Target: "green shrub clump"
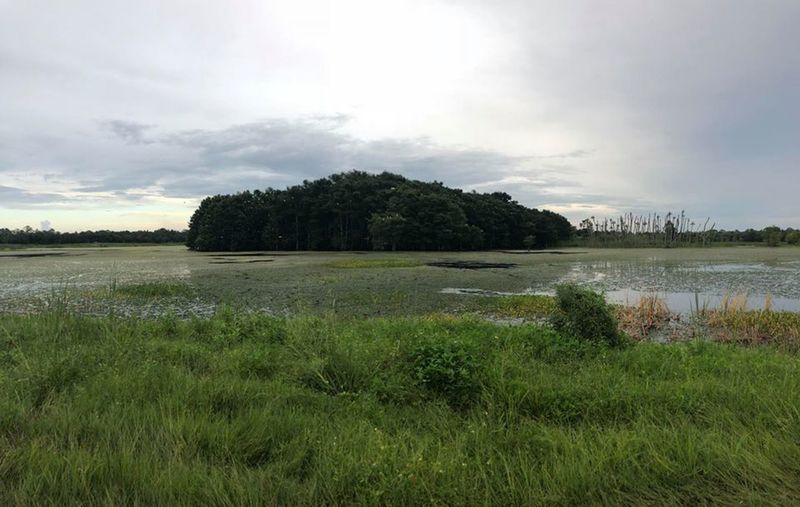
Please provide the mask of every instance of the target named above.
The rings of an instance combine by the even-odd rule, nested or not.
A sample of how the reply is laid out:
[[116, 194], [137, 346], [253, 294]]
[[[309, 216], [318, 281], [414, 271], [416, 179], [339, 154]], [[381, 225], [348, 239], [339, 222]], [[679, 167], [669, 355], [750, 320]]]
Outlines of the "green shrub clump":
[[557, 287], [556, 294], [556, 301], [559, 309], [553, 319], [554, 326], [560, 332], [582, 340], [598, 342], [614, 346], [621, 345], [624, 339], [618, 328], [617, 322], [610, 307], [602, 295], [590, 289], [580, 287], [575, 284], [564, 284]]
[[452, 406], [458, 408], [467, 406], [476, 399], [480, 389], [478, 374], [480, 369], [478, 360], [474, 350], [459, 341], [422, 344], [417, 346], [410, 351], [410, 361], [413, 377], [420, 387], [441, 396]]

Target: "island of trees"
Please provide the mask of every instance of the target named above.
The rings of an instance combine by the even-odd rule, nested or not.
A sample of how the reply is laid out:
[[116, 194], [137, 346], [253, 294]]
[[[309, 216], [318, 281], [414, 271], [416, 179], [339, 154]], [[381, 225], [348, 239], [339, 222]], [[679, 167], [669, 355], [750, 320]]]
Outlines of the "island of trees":
[[178, 243], [186, 243], [186, 231], [179, 231], [161, 228], [153, 231], [142, 230], [136, 231], [116, 231], [108, 230], [69, 232], [61, 232], [54, 230], [40, 230], [28, 226], [18, 229], [0, 228], [0, 244], [23, 245], [57, 245], [103, 243], [142, 244], [155, 243], [159, 244]]
[[187, 246], [193, 250], [208, 251], [273, 250], [463, 250], [541, 248], [553, 246], [571, 237], [573, 228], [566, 218], [554, 212], [528, 208], [515, 201], [506, 193], [478, 193], [449, 188], [438, 182], [421, 182], [390, 173], [374, 174], [358, 171], [350, 171], [279, 190], [274, 189], [246, 191], [230, 195], [217, 195], [204, 199], [191, 218], [187, 238]]

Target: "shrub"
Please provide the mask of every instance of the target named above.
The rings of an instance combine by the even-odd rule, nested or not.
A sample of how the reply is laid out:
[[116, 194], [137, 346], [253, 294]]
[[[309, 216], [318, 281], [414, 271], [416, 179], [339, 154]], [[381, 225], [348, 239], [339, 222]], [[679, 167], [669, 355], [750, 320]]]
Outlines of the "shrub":
[[580, 287], [575, 284], [565, 284], [557, 287], [556, 294], [556, 301], [559, 309], [552, 321], [558, 331], [583, 340], [601, 342], [611, 345], [622, 345], [622, 337], [618, 329], [617, 322], [609, 306], [602, 295], [589, 289]]
[[409, 353], [413, 379], [423, 388], [444, 398], [452, 407], [464, 407], [468, 405], [477, 397], [480, 387], [480, 383], [478, 379], [479, 363], [474, 350], [459, 342], [441, 342], [418, 345]]

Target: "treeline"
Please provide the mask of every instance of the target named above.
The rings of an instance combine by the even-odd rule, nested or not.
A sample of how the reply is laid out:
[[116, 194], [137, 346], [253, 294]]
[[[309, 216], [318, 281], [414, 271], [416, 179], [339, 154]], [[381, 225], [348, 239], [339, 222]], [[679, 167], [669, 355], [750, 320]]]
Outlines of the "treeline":
[[612, 219], [591, 217], [581, 221], [574, 238], [572, 245], [596, 247], [654, 247], [707, 246], [713, 244], [763, 243], [773, 247], [784, 243], [796, 245], [800, 244], [800, 231], [792, 228], [782, 229], [776, 226], [771, 226], [760, 230], [748, 229], [743, 231], [735, 230], [717, 230], [710, 219], [693, 220], [683, 210], [679, 213], [636, 215], [631, 213]]
[[190, 249], [210, 251], [262, 250], [465, 250], [548, 247], [570, 238], [573, 228], [564, 216], [548, 211], [526, 208], [504, 193], [481, 194], [449, 188], [438, 182], [431, 183], [412, 180], [392, 173], [372, 174], [359, 171], [351, 171], [293, 186], [283, 190], [247, 191], [230, 195], [218, 195], [204, 199], [190, 220], [187, 244]]
[[0, 228], [0, 244], [39, 245], [49, 245], [93, 243], [186, 243], [187, 231], [168, 230], [163, 228], [152, 231], [113, 231], [107, 230], [72, 232], [60, 232], [53, 230], [37, 230], [28, 226], [22, 229], [14, 229]]
[[777, 246], [783, 243], [790, 245], [800, 245], [800, 230], [789, 228], [783, 229], [776, 226], [771, 226], [760, 230], [750, 229], [742, 231], [735, 230], [731, 231], [720, 230], [712, 232], [712, 241], [716, 242], [731, 243], [764, 243], [770, 246]]

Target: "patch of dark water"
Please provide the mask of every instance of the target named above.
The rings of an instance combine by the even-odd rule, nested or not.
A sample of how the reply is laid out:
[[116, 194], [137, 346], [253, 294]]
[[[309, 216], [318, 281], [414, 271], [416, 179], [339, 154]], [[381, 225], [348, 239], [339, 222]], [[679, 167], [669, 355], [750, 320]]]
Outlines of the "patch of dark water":
[[436, 267], [456, 269], [468, 269], [472, 270], [483, 269], [508, 269], [516, 267], [518, 264], [510, 263], [492, 263], [480, 261], [437, 261], [427, 263], [427, 266]]
[[86, 255], [85, 253], [63, 252], [31, 252], [29, 253], [24, 253], [0, 254], [0, 258], [31, 258], [48, 257], [52, 257], [75, 256]]
[[221, 257], [219, 256], [230, 257], [273, 257], [292, 256], [305, 255], [307, 252], [250, 252], [252, 253], [244, 252], [213, 252], [211, 253], [203, 253], [202, 256]]
[[209, 261], [209, 264], [243, 264], [260, 263], [273, 262], [275, 259], [258, 259], [242, 260], [234, 259], [216, 258], [215, 260]]
[[569, 251], [547, 250], [520, 251], [509, 250], [500, 250], [499, 253], [519, 255], [542, 255], [546, 254], [559, 255], [571, 255], [586, 254], [589, 252], [579, 251], [575, 252]]

